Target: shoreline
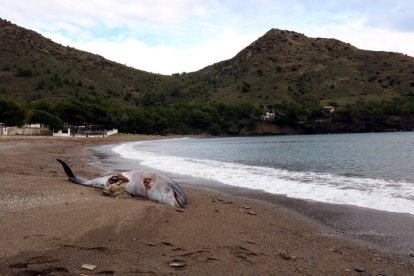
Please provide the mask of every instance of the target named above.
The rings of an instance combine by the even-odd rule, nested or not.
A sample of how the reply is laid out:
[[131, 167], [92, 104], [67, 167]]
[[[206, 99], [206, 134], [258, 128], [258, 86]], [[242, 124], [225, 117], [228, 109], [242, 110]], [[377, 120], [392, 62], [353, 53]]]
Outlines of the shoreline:
[[[344, 237], [338, 237], [325, 232], [302, 215], [283, 206], [281, 198], [277, 199], [279, 206], [238, 195], [230, 195], [220, 191], [208, 191], [197, 186], [182, 185], [191, 202], [186, 209], [180, 210], [154, 202], [137, 198], [115, 199], [106, 197], [98, 190], [70, 183], [55, 158], [61, 158], [68, 162], [77, 174], [87, 177], [96, 177], [102, 175], [106, 169], [89, 163], [93, 158], [88, 148], [100, 145], [124, 142], [135, 138], [115, 137], [111, 138], [71, 139], [17, 137], [0, 139], [0, 151], [3, 157], [0, 161], [0, 171], [2, 175], [0, 194], [0, 230], [3, 236], [0, 242], [0, 275], [56, 274], [61, 275], [87, 273], [99, 273], [109, 275], [118, 275], [144, 273], [149, 274], [178, 274], [191, 275], [236, 274], [240, 275], [265, 274], [327, 274], [346, 275], [360, 271], [373, 275], [382, 274], [414, 275], [414, 258], [398, 256], [373, 249]], [[92, 264], [97, 267], [93, 272], [81, 268], [82, 264]], [[178, 262], [184, 266], [177, 268], [171, 267], [171, 262]], [[161, 137], [139, 137], [139, 139], [148, 139]], [[291, 199], [285, 199], [292, 204]]]
[[[173, 178], [179, 182], [191, 187], [200, 188], [209, 191], [224, 193], [230, 195], [257, 200], [288, 211], [304, 217], [304, 219], [319, 225], [327, 234], [350, 239], [360, 242], [365, 245], [387, 253], [395, 254], [403, 258], [410, 258], [410, 254], [414, 252], [414, 215], [406, 213], [399, 213], [367, 208], [351, 205], [337, 204], [289, 197], [281, 195], [273, 194], [260, 190], [232, 186], [198, 178], [179, 175], [174, 175]], [[98, 160], [98, 162], [106, 168], [109, 173], [119, 170], [131, 170], [139, 168], [153, 169], [144, 167], [140, 165], [131, 165], [128, 160], [111, 151], [111, 149], [121, 143], [115, 143], [96, 147], [89, 149]]]

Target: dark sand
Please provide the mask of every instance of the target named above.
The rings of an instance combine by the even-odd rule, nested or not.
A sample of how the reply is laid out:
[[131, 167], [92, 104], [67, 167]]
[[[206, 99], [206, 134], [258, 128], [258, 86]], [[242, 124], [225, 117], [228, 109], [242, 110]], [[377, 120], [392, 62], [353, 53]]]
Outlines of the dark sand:
[[[151, 274], [218, 275], [291, 275], [295, 274], [316, 275], [347, 275], [351, 274], [382, 275], [414, 275], [414, 258], [410, 256], [410, 243], [405, 241], [405, 229], [412, 230], [412, 216], [407, 216], [340, 206], [314, 203], [267, 195], [257, 191], [249, 191], [223, 187], [221, 191], [207, 191], [187, 184], [183, 186], [191, 202], [184, 210], [137, 198], [116, 199], [103, 196], [101, 191], [73, 184], [68, 181], [61, 167], [54, 159], [59, 158], [66, 160], [77, 174], [89, 177], [101, 176], [106, 170], [90, 165], [91, 152], [84, 149], [97, 145], [120, 142], [129, 138], [54, 138], [0, 137], [0, 234], [0, 275], [114, 274], [121, 275]], [[80, 267], [84, 264], [92, 264], [97, 267], [92, 272]], [[184, 264], [183, 268], [174, 268], [169, 265], [173, 262]]]

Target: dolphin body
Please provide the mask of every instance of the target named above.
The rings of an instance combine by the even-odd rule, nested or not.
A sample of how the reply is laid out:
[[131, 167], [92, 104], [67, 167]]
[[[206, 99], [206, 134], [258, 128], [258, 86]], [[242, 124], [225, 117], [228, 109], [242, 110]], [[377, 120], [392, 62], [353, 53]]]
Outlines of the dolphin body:
[[176, 182], [164, 175], [154, 171], [138, 170], [122, 172], [93, 179], [89, 179], [81, 177], [75, 175], [70, 168], [64, 161], [57, 159], [58, 162], [63, 166], [64, 170], [70, 181], [75, 183], [100, 189], [104, 189], [112, 185], [116, 184], [125, 189], [127, 193], [133, 196], [143, 197], [158, 202], [176, 207], [184, 208], [187, 203], [187, 199], [186, 195], [179, 185]]

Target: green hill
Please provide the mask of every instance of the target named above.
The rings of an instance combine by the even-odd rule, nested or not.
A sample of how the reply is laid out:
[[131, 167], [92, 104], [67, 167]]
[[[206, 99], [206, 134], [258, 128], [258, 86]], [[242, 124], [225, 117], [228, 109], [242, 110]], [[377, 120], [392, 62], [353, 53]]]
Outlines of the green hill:
[[93, 98], [114, 100], [138, 105], [147, 99], [150, 103], [210, 100], [219, 102], [236, 101], [260, 104], [270, 104], [276, 101], [296, 101], [302, 97], [315, 98], [323, 102], [336, 101], [340, 103], [353, 102], [360, 99], [384, 99], [414, 93], [414, 58], [397, 53], [366, 51], [334, 39], [310, 38], [298, 33], [273, 29], [255, 41], [231, 59], [214, 64], [196, 72], [166, 76], [145, 72], [110, 61], [100, 56], [57, 44], [32, 31], [19, 27], [4, 20], [0, 20], [0, 91], [2, 96], [20, 101], [28, 101], [42, 99], [52, 100], [78, 97], [83, 94]]
[[401, 54], [360, 50], [346, 43], [333, 39], [311, 38], [294, 32], [272, 29], [239, 53], [232, 59], [214, 64], [192, 74], [188, 74], [183, 78], [183, 91], [198, 91], [194, 94], [219, 101], [235, 100], [266, 104], [270, 104], [279, 101], [297, 101], [302, 98], [314, 98], [323, 102], [335, 101], [341, 104], [353, 102], [360, 99], [372, 99], [379, 100], [414, 93], [414, 58]]
[[[258, 123], [253, 121], [269, 108], [276, 110], [276, 116], [272, 123], [276, 128], [287, 127], [298, 132], [324, 132], [397, 130], [414, 128], [414, 58], [402, 54], [361, 50], [349, 44], [334, 39], [310, 38], [295, 32], [272, 29], [251, 44], [231, 59], [219, 62], [195, 72], [176, 74], [168, 76], [146, 72], [122, 65], [97, 55], [57, 44], [33, 31], [22, 28], [0, 18], [0, 110], [0, 121], [6, 122], [5, 117], [14, 117], [13, 122], [22, 122], [42, 118], [60, 126], [62, 121], [74, 124], [88, 123], [111, 126], [115, 125], [126, 131], [152, 133], [176, 133], [203, 132], [236, 134], [253, 132]], [[328, 115], [321, 107], [327, 104], [337, 105], [337, 112]], [[271, 128], [265, 127], [267, 133], [279, 132]], [[12, 116], [8, 112], [18, 109], [19, 113]]]
[[87, 96], [100, 101], [104, 100], [128, 102], [134, 105], [140, 96], [149, 91], [160, 92], [167, 90], [169, 77], [137, 70], [108, 60], [100, 56], [60, 45], [32, 31], [19, 27], [4, 20], [0, 20], [0, 90], [1, 96], [22, 102], [43, 99], [55, 101], [61, 99], [76, 98], [80, 96]]

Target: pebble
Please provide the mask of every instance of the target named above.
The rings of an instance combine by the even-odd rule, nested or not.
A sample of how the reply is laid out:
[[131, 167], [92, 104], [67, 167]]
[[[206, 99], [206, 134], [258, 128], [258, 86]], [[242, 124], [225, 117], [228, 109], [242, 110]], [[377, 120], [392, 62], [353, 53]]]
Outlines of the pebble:
[[172, 267], [177, 268], [181, 268], [186, 266], [186, 264], [181, 262], [171, 262], [169, 265]]
[[96, 268], [96, 265], [88, 264], [84, 264], [80, 267], [83, 269], [89, 270], [92, 271]]
[[252, 211], [248, 211], [247, 213], [251, 215], [256, 215], [256, 213]]
[[280, 255], [280, 257], [286, 260], [295, 260], [298, 259], [294, 256], [291, 256], [287, 254], [283, 253], [278, 254]]
[[354, 269], [356, 272], [360, 272], [361, 273], [366, 271], [362, 268], [356, 268]]
[[155, 243], [153, 242], [149, 242], [148, 245], [151, 246], [155, 246]]

